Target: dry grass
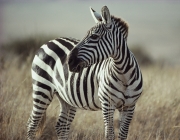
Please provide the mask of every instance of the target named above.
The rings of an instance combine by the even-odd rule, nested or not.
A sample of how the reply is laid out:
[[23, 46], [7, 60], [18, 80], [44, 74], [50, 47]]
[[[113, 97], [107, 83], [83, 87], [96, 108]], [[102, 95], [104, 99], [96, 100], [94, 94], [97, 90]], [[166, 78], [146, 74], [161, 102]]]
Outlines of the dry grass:
[[[180, 140], [180, 120], [180, 86], [179, 82], [180, 76], [180, 67], [176, 66], [172, 67], [166, 67], [150, 66], [152, 67], [143, 68], [142, 70], [144, 78], [144, 91], [137, 104], [134, 117], [129, 130], [128, 140]], [[0, 139], [5, 140], [21, 140], [26, 139], [26, 123], [32, 108], [31, 88], [30, 65], [32, 64], [27, 59], [27, 62], [20, 66], [19, 66], [18, 58], [2, 64], [4, 68], [0, 70]], [[69, 140], [97, 140], [104, 139], [104, 130], [102, 116], [100, 111], [96, 112], [84, 111], [79, 110], [76, 115], [72, 125]], [[53, 140], [57, 139], [54, 128], [57, 118], [60, 107], [56, 98], [54, 98], [53, 103], [49, 107], [47, 113], [47, 119], [45, 128], [40, 140]], [[118, 128], [117, 121], [118, 117], [118, 113], [116, 111], [115, 116], [115, 127], [116, 135], [117, 137]]]

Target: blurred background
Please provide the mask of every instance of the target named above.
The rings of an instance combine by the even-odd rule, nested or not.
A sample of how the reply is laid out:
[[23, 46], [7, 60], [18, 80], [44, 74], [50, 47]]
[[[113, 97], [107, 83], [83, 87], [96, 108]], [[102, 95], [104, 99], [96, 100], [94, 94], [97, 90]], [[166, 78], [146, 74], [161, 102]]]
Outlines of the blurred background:
[[158, 0], [156, 1], [140, 0], [135, 1], [131, 0], [129, 1], [117, 0], [73, 0], [7, 0], [0, 0], [0, 45], [4, 47], [8, 46], [13, 47], [13, 45], [8, 44], [16, 40], [22, 41], [23, 39], [32, 38], [34, 39], [39, 37], [43, 38], [48, 36], [48, 39], [52, 39], [56, 37], [74, 37], [78, 39], [83, 38], [87, 31], [91, 27], [95, 25], [94, 21], [91, 16], [89, 9], [90, 6], [96, 10], [96, 11], [100, 12], [103, 5], [107, 5], [109, 7], [111, 14], [120, 17], [129, 23], [129, 32], [128, 43], [130, 48], [137, 47], [146, 52], [145, 54], [152, 58], [152, 60], [157, 61], [162, 61], [166, 64], [180, 64], [180, 0]]

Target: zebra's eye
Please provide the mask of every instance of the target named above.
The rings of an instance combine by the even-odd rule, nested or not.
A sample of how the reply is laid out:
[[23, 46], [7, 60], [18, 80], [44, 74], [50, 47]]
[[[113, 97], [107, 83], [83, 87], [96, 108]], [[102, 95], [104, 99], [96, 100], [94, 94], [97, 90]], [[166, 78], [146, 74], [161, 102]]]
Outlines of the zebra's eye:
[[92, 34], [91, 37], [93, 39], [95, 39], [99, 38], [99, 35], [95, 34]]

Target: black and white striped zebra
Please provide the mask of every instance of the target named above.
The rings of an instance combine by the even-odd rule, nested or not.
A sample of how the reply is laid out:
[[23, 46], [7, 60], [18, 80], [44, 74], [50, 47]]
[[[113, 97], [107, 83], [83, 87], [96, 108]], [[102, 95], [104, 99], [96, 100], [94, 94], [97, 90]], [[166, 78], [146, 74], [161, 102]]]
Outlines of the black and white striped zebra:
[[61, 105], [60, 113], [56, 128], [57, 135], [59, 140], [68, 139], [68, 135], [71, 123], [75, 115], [77, 108], [96, 111], [97, 110], [102, 110], [105, 127], [105, 137], [110, 140], [115, 138], [113, 123], [113, 116], [115, 109], [119, 109], [120, 117], [119, 121], [120, 125], [118, 139], [126, 139], [127, 137], [129, 125], [132, 119], [136, 103], [142, 92], [142, 75], [136, 59], [127, 46], [128, 26], [122, 19], [111, 16], [107, 6], [104, 6], [101, 11], [101, 15], [96, 12], [91, 8], [91, 12], [94, 19], [97, 24], [89, 30], [86, 36], [79, 42], [77, 40], [68, 38], [60, 38], [51, 41], [41, 47], [35, 56], [32, 66], [33, 92], [33, 109], [28, 122], [27, 138], [30, 140], [34, 139], [37, 131], [43, 121], [47, 107], [52, 101], [54, 93], [57, 95]]

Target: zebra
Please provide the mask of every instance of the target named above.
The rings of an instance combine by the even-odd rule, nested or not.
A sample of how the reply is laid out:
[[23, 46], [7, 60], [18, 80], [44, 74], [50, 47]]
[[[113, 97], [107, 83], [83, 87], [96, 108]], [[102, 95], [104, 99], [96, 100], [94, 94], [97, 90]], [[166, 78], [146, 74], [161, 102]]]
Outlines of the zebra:
[[142, 74], [139, 65], [132, 52], [128, 48], [127, 44], [128, 30], [128, 24], [120, 18], [111, 15], [107, 6], [103, 6], [101, 10], [101, 15], [90, 7], [90, 11], [96, 24], [90, 29], [85, 37], [81, 41], [71, 38], [60, 38], [52, 40], [42, 46], [35, 55], [32, 65], [33, 93], [33, 107], [32, 112], [28, 120], [27, 135], [28, 140], [33, 140], [38, 130], [42, 128], [45, 119], [46, 113], [45, 113], [48, 106], [52, 100], [55, 93], [58, 98], [61, 106], [59, 117], [55, 127], [58, 139], [59, 140], [64, 140], [68, 139], [69, 130], [77, 109], [90, 110], [94, 111], [101, 110], [104, 122], [105, 132], [105, 137], [107, 140], [111, 140], [115, 139], [113, 120], [113, 116], [116, 109], [119, 111], [119, 130], [118, 139], [123, 140], [127, 138], [129, 127], [131, 121], [134, 113], [136, 102], [142, 93], [143, 83]]

